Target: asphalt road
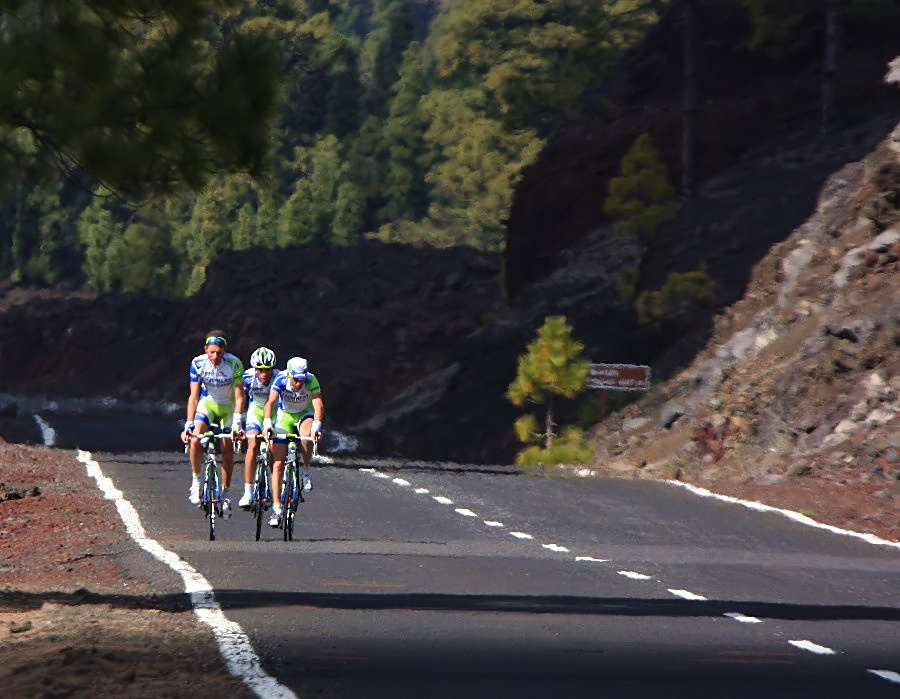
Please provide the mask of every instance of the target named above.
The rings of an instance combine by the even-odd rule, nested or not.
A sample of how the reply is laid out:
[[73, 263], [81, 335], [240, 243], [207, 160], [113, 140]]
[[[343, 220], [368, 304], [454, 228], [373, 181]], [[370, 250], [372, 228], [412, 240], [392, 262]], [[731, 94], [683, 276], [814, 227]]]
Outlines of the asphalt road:
[[219, 526], [219, 539], [210, 543], [202, 513], [187, 502], [188, 468], [182, 452], [93, 453], [103, 471], [136, 507], [148, 534], [203, 573], [226, 614], [248, 634], [265, 670], [301, 697], [655, 697], [900, 697], [900, 551], [805, 527], [782, 517], [700, 497], [663, 483], [527, 477], [503, 470], [417, 465], [395, 470], [350, 460], [318, 467], [292, 543], [282, 542], [280, 530], [266, 530], [256, 543], [250, 515], [240, 512]]

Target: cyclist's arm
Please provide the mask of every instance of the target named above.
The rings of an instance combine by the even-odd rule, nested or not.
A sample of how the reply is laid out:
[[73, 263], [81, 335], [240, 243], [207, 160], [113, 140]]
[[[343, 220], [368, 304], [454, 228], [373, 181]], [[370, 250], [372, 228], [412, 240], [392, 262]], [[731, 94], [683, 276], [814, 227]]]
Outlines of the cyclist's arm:
[[246, 408], [246, 393], [244, 387], [243, 380], [235, 381], [234, 387], [235, 407], [235, 413], [244, 413]]
[[279, 398], [279, 394], [275, 389], [271, 389], [267, 401], [263, 409], [263, 414], [264, 418], [272, 419], [274, 415], [275, 409]]
[[314, 420], [321, 422], [324, 420], [324, 403], [321, 394], [316, 394], [312, 396], [311, 401], [313, 406], [314, 414]]
[[191, 381], [189, 395], [186, 410], [186, 422], [193, 422], [195, 415], [196, 409], [198, 405], [200, 396], [200, 383], [197, 381]]

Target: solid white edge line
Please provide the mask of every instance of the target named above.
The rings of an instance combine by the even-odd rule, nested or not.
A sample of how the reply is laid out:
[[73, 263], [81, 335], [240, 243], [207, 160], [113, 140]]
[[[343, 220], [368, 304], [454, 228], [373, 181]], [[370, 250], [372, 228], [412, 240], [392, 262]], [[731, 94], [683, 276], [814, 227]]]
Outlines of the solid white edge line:
[[802, 650], [805, 650], [820, 655], [835, 655], [836, 651], [832, 649], [807, 640], [789, 640], [788, 643], [793, 646]]
[[667, 480], [668, 484], [683, 488], [699, 496], [707, 497], [734, 504], [738, 504], [756, 511], [778, 513], [794, 521], [808, 526], [825, 530], [837, 534], [857, 538], [874, 545], [894, 547], [900, 549], [900, 542], [886, 540], [872, 534], [852, 531], [819, 522], [803, 514], [789, 510], [767, 505], [753, 501], [744, 500], [731, 496], [722, 495], [701, 487], [675, 480]]
[[885, 670], [881, 670], [870, 669], [868, 672], [888, 681], [898, 684], [900, 684], [900, 673], [893, 671]]
[[227, 668], [231, 674], [242, 679], [245, 685], [261, 698], [297, 699], [294, 693], [265, 672], [247, 636], [239, 625], [227, 619], [216, 600], [214, 591], [209, 583], [199, 572], [173, 552], [163, 547], [155, 540], [148, 537], [135, 508], [103, 473], [97, 461], [93, 459], [90, 452], [77, 450], [77, 459], [85, 465], [88, 475], [94, 479], [105, 498], [112, 501], [116, 507], [128, 533], [138, 546], [180, 575], [184, 583], [185, 592], [190, 596], [195, 615], [212, 630]]

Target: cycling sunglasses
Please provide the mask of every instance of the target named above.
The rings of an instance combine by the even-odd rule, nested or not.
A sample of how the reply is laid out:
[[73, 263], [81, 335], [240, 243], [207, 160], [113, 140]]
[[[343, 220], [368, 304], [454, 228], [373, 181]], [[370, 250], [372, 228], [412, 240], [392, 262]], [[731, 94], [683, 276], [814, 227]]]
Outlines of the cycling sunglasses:
[[225, 338], [216, 336], [210, 336], [206, 338], [205, 345], [214, 344], [224, 346], [227, 344]]

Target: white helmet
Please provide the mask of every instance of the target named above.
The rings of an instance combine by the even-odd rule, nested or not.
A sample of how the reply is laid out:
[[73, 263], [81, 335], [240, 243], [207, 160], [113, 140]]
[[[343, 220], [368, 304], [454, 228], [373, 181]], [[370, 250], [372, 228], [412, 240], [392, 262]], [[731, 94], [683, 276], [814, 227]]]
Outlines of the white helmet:
[[267, 347], [258, 347], [252, 354], [250, 358], [250, 363], [253, 368], [260, 369], [270, 369], [274, 367], [276, 362], [275, 352]]
[[287, 362], [286, 371], [291, 377], [297, 380], [305, 380], [308, 375], [308, 365], [307, 360], [301, 357], [293, 357]]

